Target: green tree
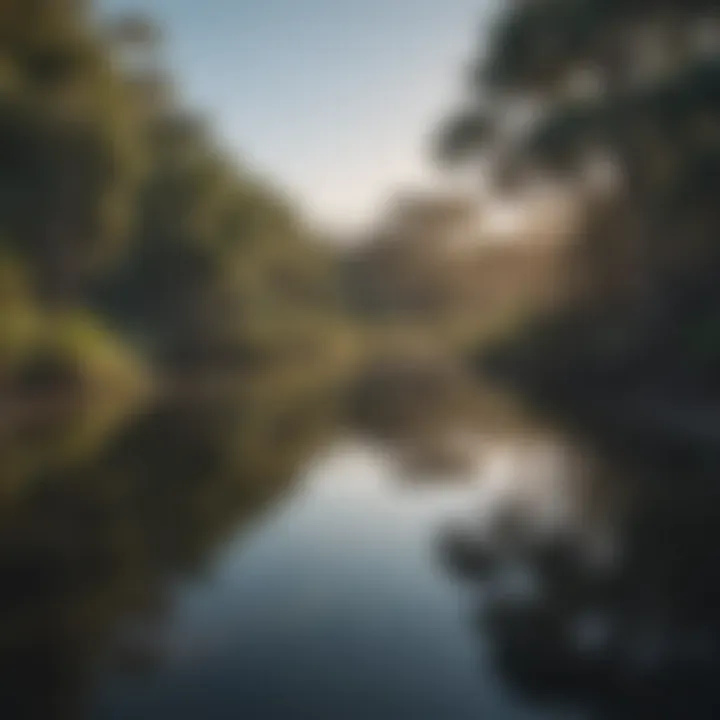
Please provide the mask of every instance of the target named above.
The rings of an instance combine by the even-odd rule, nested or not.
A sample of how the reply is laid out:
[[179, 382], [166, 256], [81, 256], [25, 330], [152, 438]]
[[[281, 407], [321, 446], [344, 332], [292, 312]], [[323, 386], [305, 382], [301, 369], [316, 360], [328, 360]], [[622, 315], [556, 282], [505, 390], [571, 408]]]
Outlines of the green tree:
[[[643, 329], [636, 337], [666, 333], [669, 327], [695, 314], [689, 307], [710, 302], [720, 309], [720, 300], [713, 289], [720, 262], [718, 192], [720, 188], [720, 15], [714, 2], [608, 2], [597, 0], [516, 0], [503, 9], [490, 36], [487, 50], [476, 65], [465, 110], [448, 124], [440, 139], [444, 158], [477, 161], [478, 156], [495, 170], [495, 178], [510, 187], [550, 180], [563, 182], [586, 207], [586, 224], [577, 241], [574, 274], [578, 289], [575, 307], [596, 320], [598, 313], [613, 317], [610, 322]], [[596, 180], [602, 177], [611, 180], [599, 195]]]
[[40, 292], [53, 301], [75, 300], [93, 273], [115, 255], [127, 237], [134, 189], [140, 167], [136, 139], [136, 123], [125, 80], [113, 63], [109, 49], [91, 23], [87, 2], [30, 2], [11, 0], [3, 4], [0, 24], [0, 226], [35, 271]]

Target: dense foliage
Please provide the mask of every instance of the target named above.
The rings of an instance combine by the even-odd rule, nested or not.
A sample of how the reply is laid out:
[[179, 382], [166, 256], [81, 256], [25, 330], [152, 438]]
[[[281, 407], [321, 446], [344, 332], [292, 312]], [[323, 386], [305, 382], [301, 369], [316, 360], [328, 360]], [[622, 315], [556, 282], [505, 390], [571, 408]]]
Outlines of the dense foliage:
[[[332, 293], [320, 245], [314, 244], [288, 201], [265, 182], [233, 160], [204, 121], [185, 108], [175, 86], [162, 67], [159, 30], [147, 19], [131, 17], [100, 23], [90, 3], [73, 0], [7, 0], [0, 5], [0, 246], [3, 276], [0, 372], [8, 386], [17, 383], [18, 373], [43, 355], [49, 327], [84, 324], [113, 327], [136, 352], [165, 369], [181, 361], [195, 368], [216, 362], [236, 364], [269, 349], [274, 353], [302, 343], [317, 324], [320, 307], [329, 307]], [[107, 331], [81, 333], [87, 346], [75, 348], [83, 371], [92, 364]]]
[[715, 287], [720, 255], [717, 194], [720, 184], [720, 17], [713, 2], [601, 2], [597, 0], [535, 0], [510, 2], [501, 13], [482, 58], [477, 65], [465, 110], [448, 125], [441, 142], [445, 158], [489, 162], [499, 185], [509, 191], [548, 181], [563, 183], [585, 207], [585, 226], [575, 245], [573, 273], [574, 295], [562, 318], [553, 318], [552, 354], [585, 353], [583, 360], [623, 373], [633, 365], [642, 369], [710, 381], [720, 355], [720, 298]]

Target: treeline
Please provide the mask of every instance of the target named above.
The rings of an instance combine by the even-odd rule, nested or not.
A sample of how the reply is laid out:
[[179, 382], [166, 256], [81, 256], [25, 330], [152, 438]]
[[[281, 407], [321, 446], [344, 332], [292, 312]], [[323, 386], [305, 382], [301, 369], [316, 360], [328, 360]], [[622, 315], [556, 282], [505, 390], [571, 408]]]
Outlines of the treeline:
[[487, 226], [487, 209], [477, 198], [463, 194], [413, 193], [397, 198], [364, 243], [344, 253], [341, 264], [340, 283], [346, 311], [359, 322], [376, 326], [388, 326], [403, 330], [414, 329], [425, 334], [433, 344], [442, 346], [451, 353], [462, 352], [465, 346], [509, 330], [528, 314], [528, 308], [553, 307], [563, 292], [566, 263], [564, 243], [544, 241], [541, 231], [509, 239], [500, 237]]
[[715, 2], [611, 2], [595, 0], [539, 0], [508, 3], [500, 12], [486, 47], [476, 62], [466, 105], [446, 127], [440, 145], [445, 160], [490, 164], [499, 192], [514, 193], [548, 182], [564, 187], [584, 210], [584, 222], [574, 241], [569, 275], [573, 290], [563, 308], [529, 323], [502, 356], [529, 373], [560, 381], [569, 387], [635, 386], [640, 382], [684, 392], [717, 386], [720, 357], [720, 206], [717, 200], [720, 187], [720, 16]]
[[22, 386], [44, 390], [96, 382], [106, 388], [132, 384], [147, 366], [166, 371], [256, 365], [272, 355], [318, 348], [314, 336], [335, 300], [328, 258], [311, 237], [289, 201], [230, 155], [202, 117], [186, 107], [176, 83], [163, 66], [161, 32], [151, 20], [138, 17], [100, 19], [92, 3], [75, 0], [8, 0], [0, 5], [0, 360], [0, 393]]

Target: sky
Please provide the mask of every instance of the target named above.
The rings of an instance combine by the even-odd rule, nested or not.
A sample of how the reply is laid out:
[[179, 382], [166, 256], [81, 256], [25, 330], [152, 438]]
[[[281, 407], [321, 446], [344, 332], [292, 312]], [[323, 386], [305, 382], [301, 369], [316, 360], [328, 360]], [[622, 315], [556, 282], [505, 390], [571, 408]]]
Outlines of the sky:
[[475, 55], [492, 0], [100, 0], [101, 9], [110, 12], [141, 11], [157, 19], [166, 33], [166, 62], [178, 78], [189, 103], [209, 117], [225, 141], [245, 161], [276, 182], [302, 204], [310, 219], [329, 229], [348, 230], [368, 224], [398, 187], [434, 186], [439, 179], [429, 154], [431, 132], [462, 97], [464, 70]]

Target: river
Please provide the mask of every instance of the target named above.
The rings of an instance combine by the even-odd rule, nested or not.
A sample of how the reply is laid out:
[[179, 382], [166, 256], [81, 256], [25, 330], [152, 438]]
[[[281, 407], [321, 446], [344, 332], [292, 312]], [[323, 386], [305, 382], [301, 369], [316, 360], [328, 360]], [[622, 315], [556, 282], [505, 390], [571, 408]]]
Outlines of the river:
[[439, 411], [397, 432], [356, 427], [329, 414], [320, 420], [294, 407], [258, 415], [226, 400], [190, 410], [164, 409], [139, 416], [102, 449], [37, 479], [32, 487], [6, 502], [0, 524], [0, 649], [2, 717], [125, 720], [250, 718], [260, 720], [416, 720], [713, 717], [720, 706], [714, 686], [720, 660], [719, 498], [710, 460], [675, 449], [647, 453], [631, 446], [611, 450], [531, 419], [486, 410], [457, 417]]

